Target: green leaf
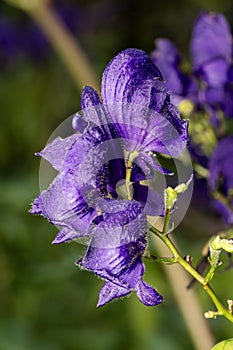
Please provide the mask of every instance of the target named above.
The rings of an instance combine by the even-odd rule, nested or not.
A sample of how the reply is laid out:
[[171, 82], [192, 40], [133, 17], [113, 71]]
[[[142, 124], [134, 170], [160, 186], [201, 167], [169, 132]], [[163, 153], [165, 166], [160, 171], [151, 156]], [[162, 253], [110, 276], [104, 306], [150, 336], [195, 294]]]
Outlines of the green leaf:
[[211, 350], [232, 350], [233, 348], [233, 338], [228, 338], [230, 339], [227, 339], [223, 341], [222, 341], [214, 346]]

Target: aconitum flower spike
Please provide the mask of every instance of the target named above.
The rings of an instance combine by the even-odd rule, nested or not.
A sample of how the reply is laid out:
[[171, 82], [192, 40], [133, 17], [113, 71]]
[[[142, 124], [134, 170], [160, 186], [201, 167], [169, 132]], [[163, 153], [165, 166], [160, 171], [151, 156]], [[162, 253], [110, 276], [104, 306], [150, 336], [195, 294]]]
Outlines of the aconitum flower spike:
[[187, 122], [181, 119], [176, 109], [170, 102], [170, 96], [164, 85], [160, 71], [150, 58], [143, 51], [135, 49], [127, 49], [116, 56], [108, 65], [103, 74], [101, 89], [102, 104], [96, 91], [90, 87], [85, 87], [82, 92], [81, 103], [82, 111], [74, 116], [72, 125], [76, 133], [64, 139], [58, 137], [37, 154], [51, 163], [58, 173], [52, 184], [35, 199], [30, 213], [43, 215], [53, 224], [62, 227], [53, 244], [66, 242], [81, 237], [89, 238], [88, 247], [84, 257], [77, 262], [80, 267], [91, 271], [106, 281], [100, 292], [98, 306], [135, 291], [140, 301], [146, 305], [154, 306], [162, 302], [162, 297], [157, 291], [142, 280], [145, 269], [142, 258], [147, 242], [147, 215], [164, 216], [164, 198], [149, 187], [146, 181], [154, 177], [154, 170], [164, 174], [172, 173], [160, 165], [156, 154], [161, 153], [171, 157], [179, 156], [187, 144]]

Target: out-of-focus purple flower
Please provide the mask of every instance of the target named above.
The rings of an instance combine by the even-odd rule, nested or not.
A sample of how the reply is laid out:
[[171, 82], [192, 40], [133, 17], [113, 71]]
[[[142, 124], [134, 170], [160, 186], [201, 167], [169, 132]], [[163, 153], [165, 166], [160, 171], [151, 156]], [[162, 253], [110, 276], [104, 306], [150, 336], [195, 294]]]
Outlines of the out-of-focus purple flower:
[[229, 117], [233, 116], [233, 109], [229, 108], [229, 93], [233, 97], [230, 85], [231, 83], [229, 77], [231, 72], [232, 52], [232, 37], [228, 23], [223, 15], [204, 12], [198, 17], [193, 29], [191, 41], [191, 54], [193, 65], [193, 70], [194, 74], [202, 83], [202, 92], [200, 95], [201, 104], [206, 104], [210, 106], [209, 112], [213, 114], [213, 118], [218, 110], [222, 110]]
[[198, 112], [207, 112], [213, 125], [218, 127], [219, 123], [219, 112], [223, 112], [228, 117], [233, 117], [233, 105], [232, 54], [232, 37], [229, 26], [225, 18], [222, 14], [218, 14], [206, 12], [202, 12], [198, 17], [194, 25], [191, 38], [190, 49], [192, 64], [192, 71], [190, 75], [184, 74], [180, 68], [181, 58], [177, 50], [171, 42], [165, 39], [160, 39], [156, 41], [156, 49], [152, 53], [152, 57], [154, 61], [160, 69], [166, 81], [167, 87], [175, 94], [176, 104], [186, 99], [190, 100]]
[[21, 45], [20, 35], [19, 34], [13, 23], [11, 22], [6, 18], [2, 15], [0, 15], [0, 62], [4, 64], [12, 62], [19, 53]]
[[84, 11], [78, 6], [77, 2], [71, 2], [64, 0], [63, 1], [59, 1], [52, 4], [56, 13], [61, 20], [73, 34], [77, 34], [78, 29], [81, 29], [85, 24], [86, 14], [82, 12]]
[[232, 39], [230, 29], [228, 24], [225, 18], [222, 14], [217, 14], [213, 13], [203, 12], [198, 17], [194, 26], [192, 34], [191, 43], [191, 54], [193, 65], [193, 69], [196, 73], [200, 68], [202, 70], [204, 65], [208, 64], [216, 60], [222, 60], [229, 64], [231, 60], [232, 54]]
[[176, 106], [185, 98], [193, 99], [192, 96], [197, 92], [197, 87], [193, 79], [186, 74], [182, 73], [180, 66], [181, 62], [181, 58], [180, 54], [177, 49], [172, 42], [167, 39], [161, 39], [156, 39], [155, 42], [156, 49], [152, 52], [151, 56], [154, 62], [160, 69], [164, 78], [167, 87], [172, 93], [172, 100]]
[[89, 86], [83, 89], [81, 101], [82, 115], [76, 114], [73, 119], [73, 127], [77, 133], [65, 139], [57, 138], [38, 154], [51, 163], [59, 173], [48, 189], [42, 192], [35, 200], [30, 213], [43, 215], [53, 224], [62, 228], [52, 243], [60, 243], [81, 237], [89, 237], [88, 248], [84, 257], [77, 262], [78, 265], [95, 273], [106, 281], [100, 292], [98, 305], [101, 306], [111, 300], [128, 294], [134, 289], [139, 299], [146, 305], [156, 305], [162, 302], [162, 297], [150, 286], [141, 279], [145, 270], [142, 260], [142, 256], [146, 248], [147, 215], [161, 216], [164, 212], [163, 197], [141, 182], [152, 178], [155, 170], [168, 175], [168, 170], [161, 167], [156, 158], [158, 152], [174, 157], [179, 156], [187, 144], [187, 122], [181, 120], [176, 109], [170, 102], [170, 97], [162, 82], [161, 73], [151, 60], [143, 51], [135, 49], [127, 49], [116, 56], [109, 64], [103, 73], [101, 93], [103, 103], [101, 103], [97, 92]]
[[30, 22], [25, 25], [24, 30], [24, 35], [22, 45], [22, 52], [31, 58], [36, 61], [46, 58], [51, 51], [50, 49], [51, 49], [48, 41], [37, 25], [31, 22]]
[[215, 149], [210, 159], [209, 164], [210, 177], [209, 178], [209, 185], [212, 191], [215, 192], [217, 191], [224, 196], [218, 200], [215, 200], [214, 203], [215, 208], [220, 212], [225, 219], [228, 224], [233, 224], [233, 161], [233, 136], [227, 136], [220, 140]]

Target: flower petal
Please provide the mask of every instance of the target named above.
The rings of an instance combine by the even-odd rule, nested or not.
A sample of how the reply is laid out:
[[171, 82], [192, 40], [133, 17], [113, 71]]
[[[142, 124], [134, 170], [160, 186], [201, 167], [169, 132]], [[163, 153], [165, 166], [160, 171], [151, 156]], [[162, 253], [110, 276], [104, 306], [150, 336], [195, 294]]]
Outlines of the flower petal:
[[72, 147], [75, 142], [76, 142], [78, 138], [79, 137], [75, 134], [63, 139], [59, 137], [55, 139], [50, 143], [46, 145], [46, 146], [42, 151], [37, 153], [37, 155], [42, 157], [50, 163], [56, 170], [61, 171], [62, 171], [63, 165], [69, 151]]
[[102, 88], [101, 93], [104, 105], [108, 107], [119, 103], [121, 104], [133, 102], [140, 105], [148, 104], [148, 93], [145, 97], [141, 92], [144, 85], [145, 81], [158, 79], [159, 80], [163, 80], [159, 70], [145, 52], [137, 49], [126, 49], [117, 55], [108, 65], [103, 73], [102, 82]]
[[[76, 231], [76, 237], [83, 236], [89, 234], [89, 229], [95, 210], [89, 206], [84, 200], [78, 189], [75, 187], [74, 178], [71, 174], [59, 174], [54, 180], [48, 189], [44, 191], [35, 199], [30, 212], [33, 214], [41, 214], [54, 225], [63, 226], [68, 227], [72, 232], [73, 236]], [[69, 189], [73, 186], [72, 192]]]
[[[67, 242], [74, 239], [78, 238], [84, 235], [80, 235], [78, 232], [67, 227], [63, 227], [59, 232], [55, 238], [52, 242], [52, 244], [59, 244]], [[84, 232], [85, 232], [87, 224], [85, 223], [83, 225], [83, 229], [79, 231]]]
[[211, 87], [220, 87], [224, 88], [224, 85], [227, 81], [228, 64], [224, 59], [220, 58], [216, 58], [202, 66], [202, 68], [200, 74], [199, 74], [202, 79]]
[[147, 306], [154, 306], [159, 304], [163, 302], [163, 297], [153, 288], [146, 283], [141, 279], [139, 279], [135, 287], [135, 290], [140, 301]]
[[214, 59], [219, 58], [223, 58], [226, 62], [230, 62], [232, 55], [232, 39], [230, 29], [228, 24], [224, 16], [220, 14], [218, 14], [203, 12], [198, 18], [194, 27], [192, 35], [191, 44], [191, 55], [193, 59], [193, 67], [196, 72], [204, 64]]
[[111, 282], [105, 282], [99, 293], [99, 298], [97, 306], [98, 307], [102, 306], [114, 299], [125, 296], [131, 292], [131, 290], [125, 287], [120, 286]]
[[178, 51], [171, 41], [164, 39], [158, 39], [155, 41], [156, 49], [152, 52], [151, 56], [155, 64], [158, 66], [162, 73], [168, 89], [170, 89], [174, 94], [183, 95], [183, 84], [182, 77], [181, 73], [179, 69], [179, 64], [181, 59]]
[[142, 204], [143, 208], [143, 212], [147, 215], [154, 216], [163, 216], [164, 214], [164, 200], [163, 196], [157, 193], [152, 189], [147, 186], [141, 185], [139, 183], [135, 183], [134, 186], [134, 199]]

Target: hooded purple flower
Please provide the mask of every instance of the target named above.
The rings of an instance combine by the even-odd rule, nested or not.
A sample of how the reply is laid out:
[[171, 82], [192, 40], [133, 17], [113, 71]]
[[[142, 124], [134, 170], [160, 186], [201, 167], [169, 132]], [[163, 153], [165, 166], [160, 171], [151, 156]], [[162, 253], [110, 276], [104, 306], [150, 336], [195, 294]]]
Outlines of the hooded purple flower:
[[169, 170], [162, 168], [157, 159], [157, 154], [161, 153], [173, 157], [179, 156], [187, 143], [187, 122], [181, 120], [177, 111], [170, 101], [170, 97], [162, 82], [161, 73], [151, 60], [143, 51], [135, 49], [127, 49], [116, 56], [105, 69], [102, 80], [102, 104], [96, 91], [89, 87], [83, 89], [81, 101], [82, 113], [74, 115], [73, 124], [76, 133], [64, 139], [57, 138], [38, 154], [51, 163], [58, 173], [51, 185], [36, 198], [32, 206], [31, 213], [44, 215], [52, 224], [62, 227], [53, 243], [60, 243], [85, 236], [88, 240], [88, 247], [84, 257], [77, 262], [80, 267], [92, 271], [106, 281], [100, 292], [98, 307], [113, 299], [126, 295], [134, 290], [142, 303], [152, 306], [162, 302], [162, 298], [157, 291], [142, 280], [145, 268], [141, 259], [146, 247], [147, 215], [162, 216], [164, 211], [163, 197], [141, 182], [153, 178], [155, 169], [164, 174], [170, 174]]
[[210, 175], [209, 180], [209, 185], [212, 191], [214, 192], [218, 191], [223, 194], [223, 199], [215, 200], [214, 203], [215, 208], [220, 212], [228, 224], [232, 224], [233, 222], [233, 165], [233, 136], [227, 136], [219, 141], [210, 159], [209, 164]]

